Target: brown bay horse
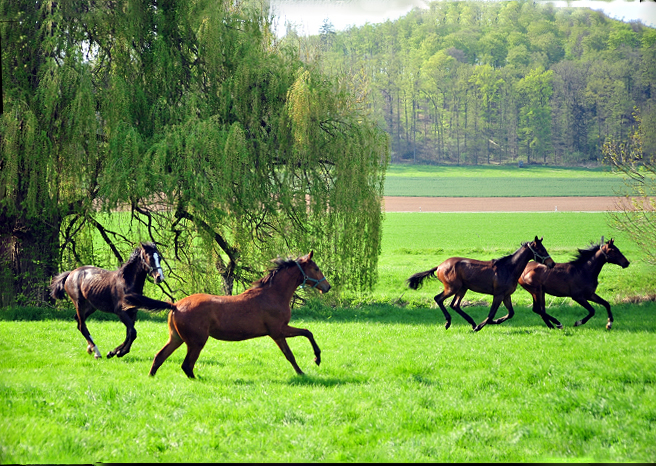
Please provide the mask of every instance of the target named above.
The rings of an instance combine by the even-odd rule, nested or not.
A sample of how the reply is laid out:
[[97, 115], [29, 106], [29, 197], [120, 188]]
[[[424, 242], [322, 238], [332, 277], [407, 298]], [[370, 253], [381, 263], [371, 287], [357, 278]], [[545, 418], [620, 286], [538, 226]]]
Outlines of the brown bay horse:
[[194, 378], [194, 366], [209, 337], [225, 341], [240, 341], [269, 335], [276, 343], [298, 374], [303, 374], [296, 362], [291, 350], [286, 342], [286, 338], [304, 336], [310, 341], [314, 351], [316, 364], [320, 365], [320, 350], [309, 330], [292, 327], [288, 325], [291, 318], [290, 302], [296, 289], [300, 286], [310, 283], [322, 293], [328, 292], [331, 287], [314, 261], [311, 251], [308, 255], [295, 259], [278, 259], [273, 261], [275, 266], [266, 276], [255, 282], [251, 288], [238, 295], [232, 296], [220, 296], [205, 294], [194, 294], [176, 302], [168, 316], [169, 339], [165, 346], [155, 356], [149, 375], [154, 376], [158, 369], [171, 354], [184, 343], [187, 345], [187, 353], [181, 368], [189, 378]]
[[577, 257], [568, 263], [558, 263], [551, 269], [535, 263], [529, 263], [525, 269], [519, 280], [519, 284], [533, 296], [533, 311], [540, 314], [548, 327], [553, 328], [552, 322], [559, 328], [563, 327], [558, 320], [546, 313], [545, 294], [561, 297], [570, 297], [588, 311], [588, 315], [574, 324], [575, 326], [584, 325], [596, 312], [588, 301], [602, 305], [606, 308], [608, 316], [607, 329], [612, 329], [613, 317], [610, 304], [605, 300], [596, 294], [599, 274], [606, 263], [616, 264], [624, 268], [628, 267], [630, 263], [617, 247], [612, 238], [604, 244], [602, 239], [601, 244], [593, 245], [586, 249], [579, 249]]
[[[511, 300], [511, 295], [516, 289], [519, 278], [528, 262], [532, 260], [544, 264], [548, 267], [554, 267], [554, 262], [542, 244], [542, 239], [537, 237], [531, 242], [526, 242], [513, 254], [495, 260], [483, 261], [458, 257], [449, 258], [433, 269], [412, 275], [407, 281], [410, 288], [418, 289], [426, 277], [435, 276], [443, 283], [444, 290], [434, 298], [446, 318], [446, 330], [451, 326], [451, 316], [442, 302], [449, 297], [454, 296], [450, 306], [471, 325], [474, 331], [478, 331], [489, 323], [499, 324], [513, 317], [514, 313]], [[468, 290], [493, 296], [493, 301], [488, 317], [478, 324], [460, 307], [461, 300]], [[506, 316], [493, 320], [496, 313], [502, 301], [509, 312]]]
[[128, 353], [137, 335], [134, 325], [138, 308], [152, 310], [171, 308], [171, 304], [142, 296], [146, 277], [149, 273], [157, 284], [165, 280], [160, 261], [161, 257], [154, 243], [143, 243], [134, 250], [130, 257], [121, 267], [114, 271], [109, 271], [95, 266], [83, 266], [71, 271], [64, 272], [54, 277], [50, 287], [53, 299], [64, 299], [67, 293], [75, 305], [78, 328], [88, 342], [87, 352], [94, 355], [97, 359], [102, 357], [89, 332], [85, 322], [86, 318], [97, 310], [116, 314], [126, 327], [126, 339], [122, 344], [107, 354], [108, 359], [114, 356], [121, 357]]

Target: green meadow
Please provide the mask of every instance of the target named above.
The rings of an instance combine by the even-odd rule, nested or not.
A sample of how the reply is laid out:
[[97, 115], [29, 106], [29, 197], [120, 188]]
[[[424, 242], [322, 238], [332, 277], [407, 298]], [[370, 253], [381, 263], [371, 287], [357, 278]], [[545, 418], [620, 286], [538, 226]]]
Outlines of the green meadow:
[[572, 168], [537, 166], [531, 165], [520, 168], [516, 165], [463, 167], [441, 166], [414, 166], [392, 165], [386, 175], [385, 196], [459, 197], [534, 197], [557, 196], [613, 196], [620, 192], [624, 186], [622, 179], [609, 172], [607, 168]]
[[[511, 254], [520, 247], [521, 243], [532, 240], [535, 236], [544, 237], [543, 244], [556, 262], [566, 262], [573, 259], [578, 248], [587, 248], [592, 242], [597, 243], [602, 239], [615, 238], [615, 243], [632, 264], [626, 269], [610, 264], [605, 265], [599, 277], [598, 294], [611, 300], [620, 301], [630, 297], [642, 296], [656, 293], [656, 282], [653, 278], [654, 267], [646, 262], [639, 247], [622, 234], [608, 226], [608, 215], [603, 213], [557, 212], [533, 213], [386, 213], [383, 234], [382, 254], [379, 261], [379, 281], [374, 293], [377, 300], [388, 302], [408, 302], [423, 305], [433, 305], [432, 299], [441, 289], [441, 282], [429, 279], [420, 290], [414, 291], [407, 288], [405, 281], [412, 274], [433, 268], [449, 257], [457, 256], [488, 260]], [[513, 295], [513, 302], [528, 306], [533, 302], [529, 294], [520, 287]], [[492, 301], [489, 296], [476, 294], [470, 291], [464, 298], [471, 301]], [[570, 299], [547, 296], [547, 303], [570, 303]]]
[[[450, 462], [655, 461], [656, 445], [653, 441], [656, 421], [656, 363], [653, 357], [656, 304], [616, 306], [617, 327], [607, 333], [598, 317], [582, 327], [551, 331], [526, 311], [500, 326], [488, 326], [476, 335], [458, 321], [446, 332], [434, 310], [426, 308], [407, 309], [383, 304], [327, 309], [316, 303], [299, 310], [292, 323], [312, 330], [322, 350], [322, 366], [313, 365], [310, 344], [303, 338], [290, 339], [290, 346], [306, 375], [299, 378], [269, 337], [236, 343], [209, 341], [196, 366], [197, 380], [188, 380], [180, 369], [185, 350], [174, 353], [153, 378], [146, 376], [154, 355], [166, 341], [165, 317], [140, 315], [139, 336], [131, 353], [121, 359], [95, 360], [84, 352], [85, 344], [68, 312], [37, 321], [0, 320], [0, 362], [0, 460], [4, 463], [155, 462], [208, 462], [439, 461]], [[125, 328], [117, 321], [91, 319], [88, 326], [104, 353], [123, 340]]]
[[[155, 353], [167, 342], [166, 313], [138, 313], [138, 337], [129, 354], [122, 358], [95, 360], [85, 352], [86, 343], [77, 329], [70, 300], [57, 307], [0, 309], [0, 463], [169, 462], [656, 462], [656, 360], [652, 354], [656, 343], [656, 279], [639, 248], [608, 225], [605, 213], [550, 212], [546, 213], [386, 213], [378, 284], [373, 292], [363, 295], [305, 292], [306, 304], [293, 308], [291, 325], [311, 329], [322, 351], [322, 366], [315, 366], [310, 342], [301, 337], [287, 340], [306, 376], [297, 376], [274, 342], [267, 337], [241, 342], [209, 341], [196, 364], [196, 380], [187, 379], [180, 367], [186, 352], [183, 345], [166, 361], [153, 379], [147, 375]], [[596, 314], [584, 327], [571, 326], [587, 312], [567, 298], [547, 297], [548, 312], [564, 323], [564, 330], [550, 330], [531, 310], [531, 298], [521, 287], [513, 294], [516, 316], [500, 326], [489, 325], [476, 334], [455, 312], [450, 330], [444, 330], [444, 319], [431, 298], [441, 290], [440, 282], [429, 279], [421, 290], [409, 290], [404, 282], [411, 274], [431, 268], [450, 256], [495, 259], [511, 253], [538, 234], [556, 262], [570, 261], [577, 249], [611, 236], [632, 265], [625, 269], [607, 264], [601, 272], [598, 293], [612, 303], [615, 322], [612, 331], [605, 330], [606, 312], [598, 305]], [[96, 312], [87, 323], [103, 355], [123, 341], [126, 329], [115, 316]], [[465, 297], [466, 311], [479, 323], [489, 312], [490, 297], [470, 292]], [[155, 296], [157, 289], [148, 282], [144, 293]], [[503, 305], [496, 316], [506, 314]]]

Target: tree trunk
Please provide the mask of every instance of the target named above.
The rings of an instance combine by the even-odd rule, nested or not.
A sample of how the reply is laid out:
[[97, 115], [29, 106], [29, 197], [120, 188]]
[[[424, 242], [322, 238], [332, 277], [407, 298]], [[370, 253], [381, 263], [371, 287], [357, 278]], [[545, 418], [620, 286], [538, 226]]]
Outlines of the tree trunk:
[[41, 219], [28, 220], [20, 217], [14, 217], [3, 223], [0, 235], [0, 307], [16, 304], [25, 305], [42, 305], [47, 302], [51, 302], [48, 287], [51, 279], [58, 271], [58, 253], [59, 219], [48, 221]]

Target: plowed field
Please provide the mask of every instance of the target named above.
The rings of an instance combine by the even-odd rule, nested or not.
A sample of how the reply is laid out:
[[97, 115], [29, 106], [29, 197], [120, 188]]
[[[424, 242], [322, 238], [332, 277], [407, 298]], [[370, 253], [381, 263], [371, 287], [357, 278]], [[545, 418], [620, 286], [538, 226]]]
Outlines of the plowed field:
[[517, 212], [530, 211], [534, 212], [547, 211], [588, 211], [593, 212], [613, 210], [617, 210], [619, 204], [624, 198], [610, 197], [492, 197], [476, 198], [456, 197], [452, 198], [446, 197], [395, 197], [385, 196], [384, 201], [384, 209], [388, 212]]

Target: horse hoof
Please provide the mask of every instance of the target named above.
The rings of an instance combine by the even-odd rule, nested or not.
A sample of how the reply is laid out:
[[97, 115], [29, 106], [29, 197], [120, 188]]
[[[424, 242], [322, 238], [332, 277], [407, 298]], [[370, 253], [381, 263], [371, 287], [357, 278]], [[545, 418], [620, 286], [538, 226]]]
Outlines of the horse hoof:
[[115, 353], [112, 351], [110, 351], [109, 353], [108, 351], [107, 358], [110, 359], [114, 356], [115, 356]]
[[445, 326], [445, 330], [448, 330], [450, 328], [451, 322], [446, 322]]
[[581, 321], [577, 321], [576, 323], [575, 321], [574, 327], [576, 327], [582, 325], [582, 322]]
[[607, 330], [611, 330], [612, 328], [612, 323], [608, 322], [610, 323], [607, 323], [606, 328]]
[[556, 326], [558, 330], [559, 329], [561, 330], [563, 329], [563, 325], [561, 324], [560, 324]]
[[317, 366], [319, 366], [321, 361], [321, 360], [318, 356], [314, 361]]

